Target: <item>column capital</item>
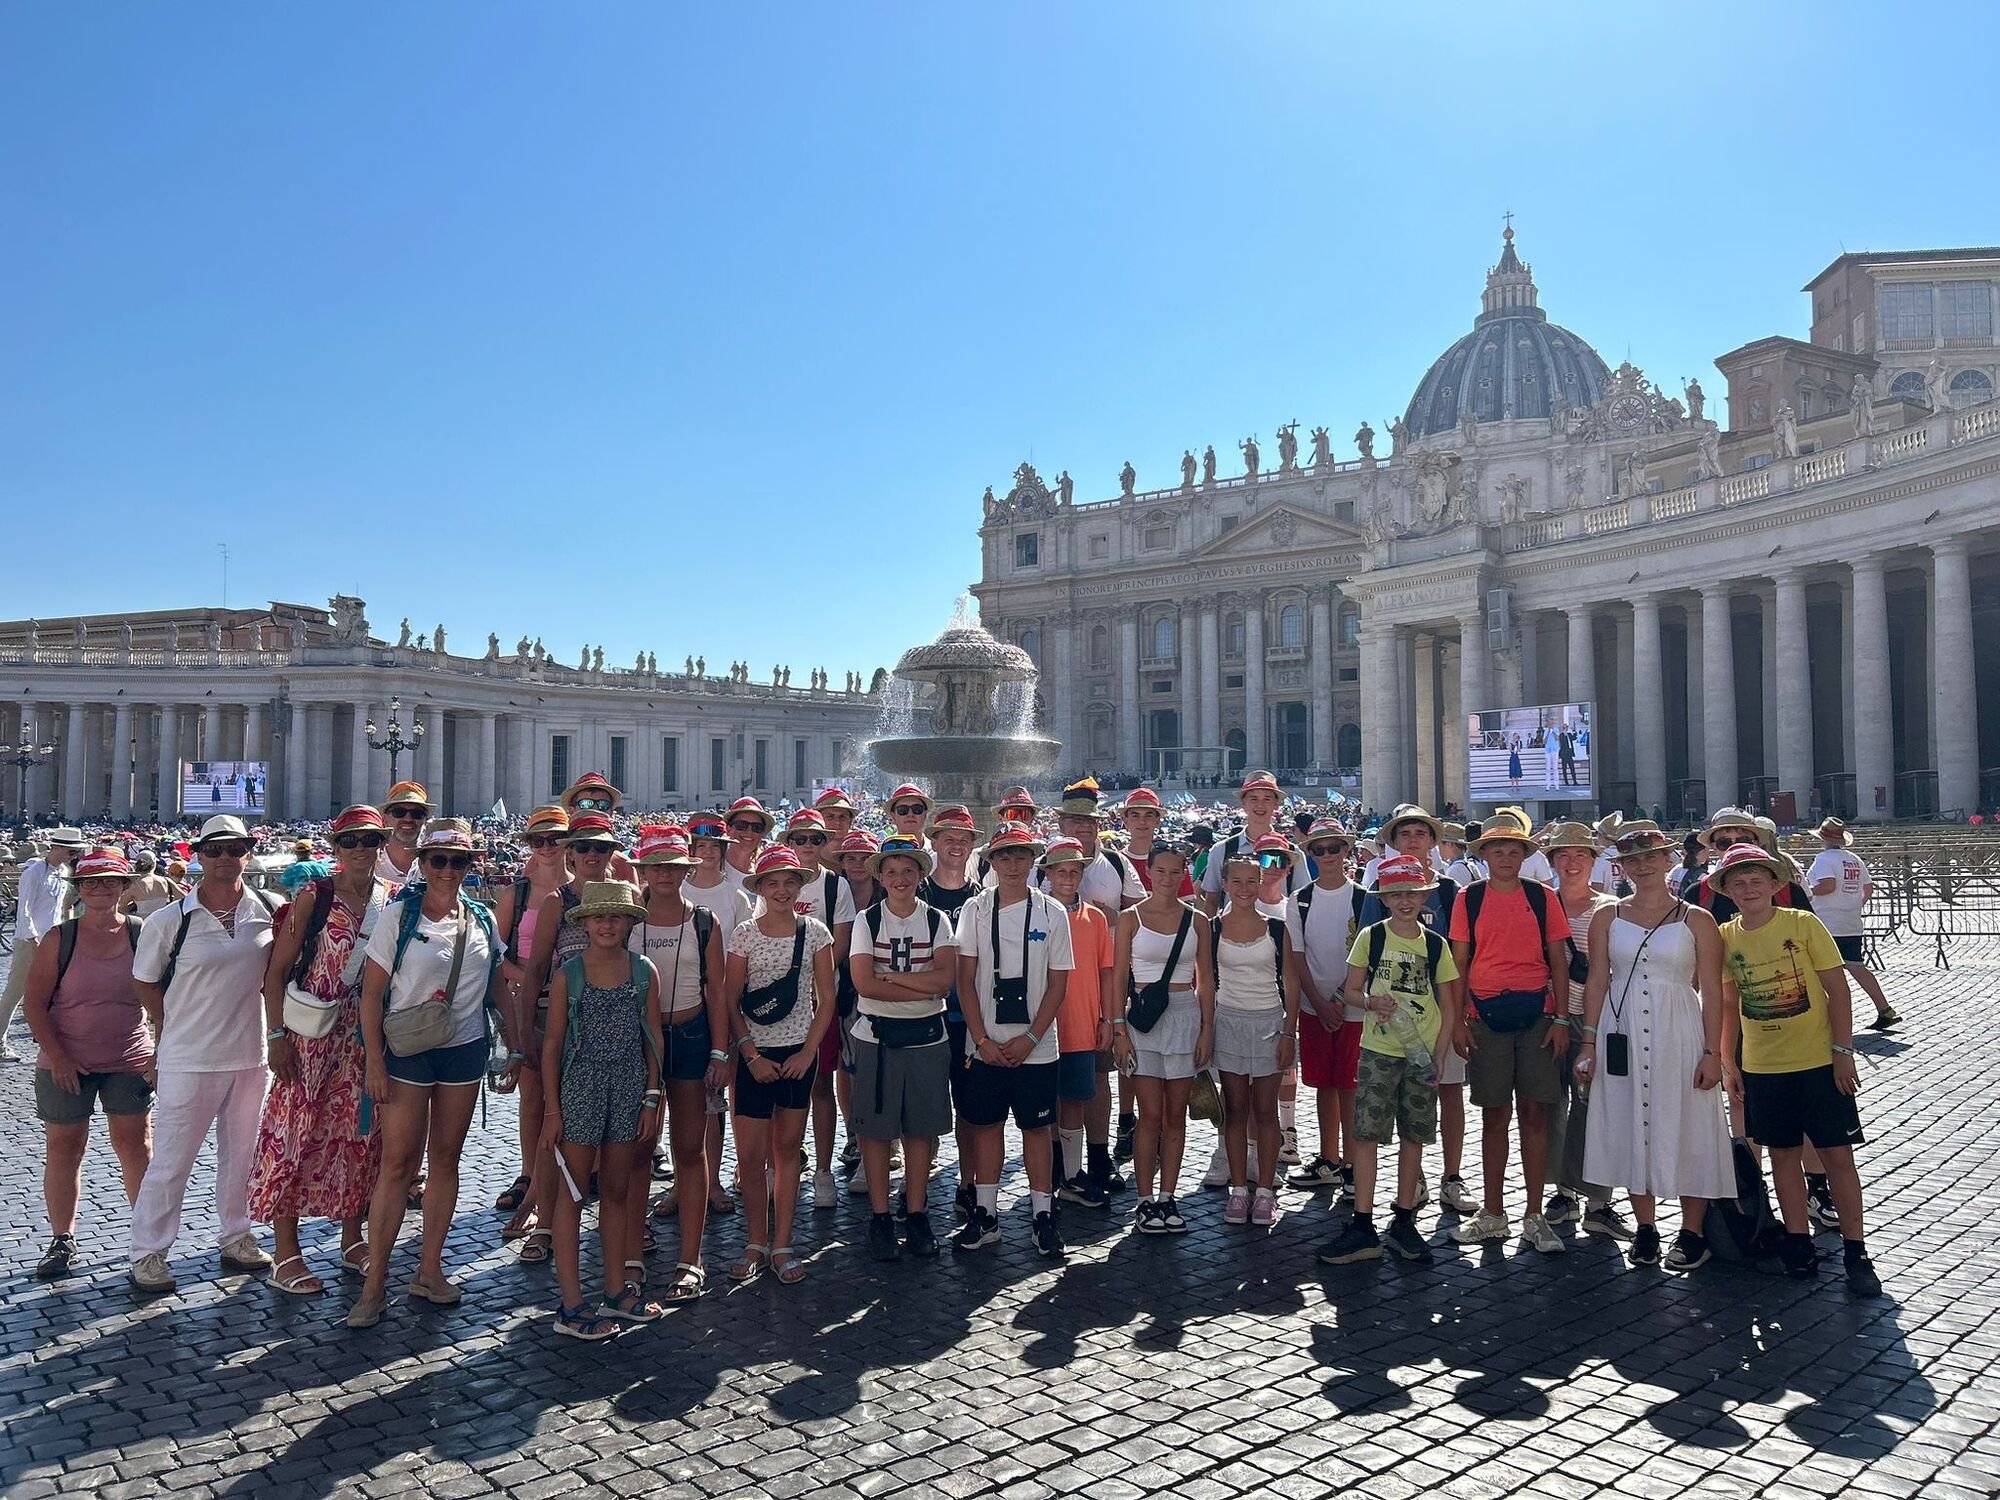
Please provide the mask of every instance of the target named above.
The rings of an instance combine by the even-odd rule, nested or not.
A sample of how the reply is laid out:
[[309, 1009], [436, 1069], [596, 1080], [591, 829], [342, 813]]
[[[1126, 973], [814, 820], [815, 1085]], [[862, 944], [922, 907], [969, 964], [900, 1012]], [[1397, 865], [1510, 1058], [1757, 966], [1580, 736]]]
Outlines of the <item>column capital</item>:
[[1701, 584], [1697, 590], [1704, 601], [1719, 597], [1726, 603], [1734, 597], [1735, 584], [1732, 579]]
[[1593, 619], [1599, 605], [1593, 601], [1561, 606], [1567, 618], [1576, 621], [1588, 621]]
[[1869, 573], [1879, 575], [1885, 573], [1888, 563], [1886, 556], [1879, 553], [1870, 553], [1851, 559], [1849, 565], [1853, 574]]
[[1962, 537], [1945, 537], [1929, 544], [1930, 550], [1936, 558], [1952, 557], [1956, 558], [1969, 556], [1969, 543]]
[[1635, 615], [1642, 609], [1657, 616], [1662, 604], [1660, 595], [1654, 592], [1633, 593], [1629, 601]]

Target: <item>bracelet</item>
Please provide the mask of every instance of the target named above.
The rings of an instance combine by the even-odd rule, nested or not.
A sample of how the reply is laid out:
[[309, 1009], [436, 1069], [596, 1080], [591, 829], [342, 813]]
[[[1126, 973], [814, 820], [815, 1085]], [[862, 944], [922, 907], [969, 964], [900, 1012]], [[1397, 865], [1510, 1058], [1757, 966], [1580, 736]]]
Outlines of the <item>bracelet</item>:
[[710, 1061], [726, 1061], [728, 1057], [728, 1053], [719, 1049], [711, 1049], [709, 1055]]
[[1031, 1043], [1031, 1046], [1037, 1046], [1043, 1038], [1031, 1029], [1025, 1034]]
[[739, 1052], [745, 1049], [753, 1049], [755, 1044], [753, 1038], [746, 1036], [740, 1039], [736, 1045]]
[[1854, 1049], [1850, 1046], [1845, 1046], [1834, 1043], [1831, 1047], [1831, 1053], [1852, 1058], [1856, 1055]]
[[642, 1114], [645, 1110], [658, 1108], [660, 1102], [658, 1098], [654, 1097], [647, 1097], [642, 1100]]
[[288, 1035], [287, 1028], [279, 1027], [268, 1031], [265, 1038], [267, 1043], [285, 1039]]
[[642, 1096], [645, 1101], [656, 1102], [662, 1098], [662, 1091], [658, 1089], [648, 1089]]
[[1115, 1029], [1125, 1029], [1127, 1026], [1127, 1022], [1123, 1017], [1111, 1019], [1110, 1024]]
[[1584, 1024], [1581, 1028], [1582, 1032], [1586, 1034], [1593, 1035], [1597, 1034], [1599, 1030], [1598, 1026], [1590, 1024]]
[[1566, 1014], [1560, 1014], [1550, 1017], [1551, 1025], [1555, 1026], [1568, 1027], [1570, 1024], [1570, 1017]]
[[525, 1062], [527, 1059], [524, 1053], [517, 1051], [509, 1051], [504, 1058], [504, 1062], [509, 1064], [517, 1062]]

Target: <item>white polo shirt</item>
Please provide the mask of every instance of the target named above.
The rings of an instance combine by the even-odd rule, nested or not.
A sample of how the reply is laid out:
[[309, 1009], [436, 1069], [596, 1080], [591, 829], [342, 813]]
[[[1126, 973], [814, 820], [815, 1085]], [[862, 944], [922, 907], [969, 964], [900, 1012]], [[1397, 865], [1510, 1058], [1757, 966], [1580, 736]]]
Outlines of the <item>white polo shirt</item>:
[[235, 914], [233, 936], [199, 900], [196, 891], [159, 909], [144, 920], [134, 960], [134, 978], [158, 984], [184, 914], [189, 922], [163, 1006], [162, 1030], [154, 1056], [161, 1072], [201, 1073], [261, 1068], [265, 1061], [262, 990], [268, 950], [274, 938], [270, 911], [256, 893], [245, 886]]
[[[959, 956], [976, 959], [976, 998], [987, 1036], [1002, 1043], [1028, 1033], [1046, 995], [1051, 971], [1070, 971], [1074, 966], [1068, 913], [1053, 897], [1031, 889], [1027, 894], [1028, 912], [1020, 901], [999, 910], [999, 972], [1011, 978], [1021, 974], [1026, 964], [1028, 1024], [999, 1024], [993, 1019], [995, 962], [991, 928], [997, 888], [982, 889], [960, 909], [956, 940]], [[1053, 1021], [1026, 1061], [1031, 1064], [1056, 1063], [1059, 1053], [1058, 1028]], [[1026, 929], [1027, 953], [1023, 953], [1023, 925]], [[960, 994], [961, 1008], [971, 998]]]

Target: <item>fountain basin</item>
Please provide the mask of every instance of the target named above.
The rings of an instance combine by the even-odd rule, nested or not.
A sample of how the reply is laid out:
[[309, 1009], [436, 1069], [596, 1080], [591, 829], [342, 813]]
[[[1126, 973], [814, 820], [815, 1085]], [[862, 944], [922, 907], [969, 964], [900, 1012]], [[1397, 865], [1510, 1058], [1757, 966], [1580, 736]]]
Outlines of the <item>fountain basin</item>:
[[892, 775], [932, 777], [958, 775], [1026, 780], [1047, 772], [1061, 755], [1061, 743], [1054, 739], [1028, 735], [992, 735], [907, 736], [873, 739], [869, 747], [876, 765]]

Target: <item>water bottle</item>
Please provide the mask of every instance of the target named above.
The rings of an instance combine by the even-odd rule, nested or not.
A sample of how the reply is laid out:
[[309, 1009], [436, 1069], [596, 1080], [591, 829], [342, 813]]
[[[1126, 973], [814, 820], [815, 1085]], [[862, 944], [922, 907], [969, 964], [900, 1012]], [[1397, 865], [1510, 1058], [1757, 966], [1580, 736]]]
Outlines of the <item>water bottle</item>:
[[1439, 1071], [1432, 1053], [1422, 1037], [1408, 1009], [1399, 1003], [1388, 1017], [1388, 1028], [1402, 1049], [1407, 1060], [1421, 1083], [1427, 1087], [1436, 1087], [1439, 1081]]

